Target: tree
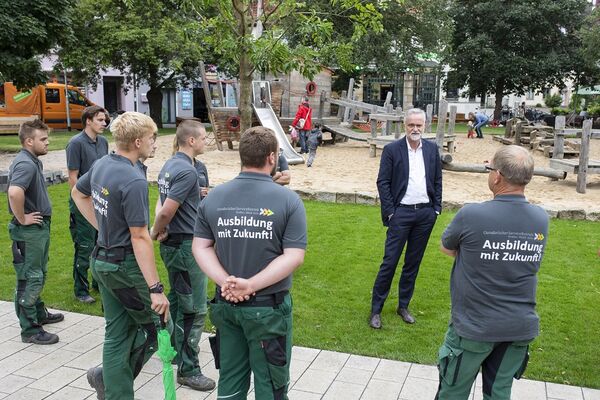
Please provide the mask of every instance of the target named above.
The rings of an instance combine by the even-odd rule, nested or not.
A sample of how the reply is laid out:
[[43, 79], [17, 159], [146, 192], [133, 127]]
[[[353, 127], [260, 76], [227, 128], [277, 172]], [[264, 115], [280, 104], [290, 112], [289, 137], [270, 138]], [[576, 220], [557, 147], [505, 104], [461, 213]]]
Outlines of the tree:
[[178, 84], [185, 84], [199, 75], [198, 66], [203, 57], [202, 46], [203, 35], [202, 27], [188, 9], [181, 7], [176, 1], [162, 0], [79, 0], [74, 12], [74, 23], [75, 39], [68, 43], [60, 53], [60, 57], [64, 65], [73, 69], [75, 78], [95, 85], [102, 69], [114, 67], [128, 74], [128, 84], [134, 76], [139, 81], [146, 81], [150, 88], [147, 94], [151, 118], [162, 128], [162, 88], [172, 87]]
[[577, 82], [582, 85], [597, 85], [600, 81], [600, 7], [596, 7], [586, 18], [582, 24], [579, 34], [581, 41], [580, 55], [583, 62], [580, 65], [581, 69], [578, 73], [577, 78]]
[[509, 92], [521, 94], [530, 89], [541, 89], [547, 86], [562, 86], [567, 78], [577, 76], [580, 60], [578, 29], [585, 16], [587, 1], [583, 0], [562, 0], [548, 1], [544, 0], [516, 1], [494, 0], [479, 1], [471, 0], [455, 0], [455, 5], [451, 9], [453, 27], [448, 62], [453, 72], [454, 82], [448, 82], [458, 87], [468, 86], [470, 95], [495, 94], [495, 118], [499, 118], [502, 105], [502, 97]]
[[65, 42], [71, 34], [71, 11], [74, 0], [38, 0], [34, 1], [18, 0], [2, 1], [2, 7], [0, 13], [0, 81], [11, 81], [19, 87], [30, 87], [47, 80], [46, 74], [41, 70], [40, 57]]

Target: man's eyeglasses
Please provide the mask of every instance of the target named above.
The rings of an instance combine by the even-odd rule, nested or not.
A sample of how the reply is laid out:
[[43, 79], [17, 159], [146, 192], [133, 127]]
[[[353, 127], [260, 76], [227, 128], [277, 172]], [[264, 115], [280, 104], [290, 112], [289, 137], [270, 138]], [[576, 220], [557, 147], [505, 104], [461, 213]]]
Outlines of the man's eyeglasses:
[[501, 175], [502, 175], [501, 171], [500, 171], [496, 168], [494, 168], [489, 165], [485, 165], [485, 168], [488, 173], [492, 171], [496, 171]]

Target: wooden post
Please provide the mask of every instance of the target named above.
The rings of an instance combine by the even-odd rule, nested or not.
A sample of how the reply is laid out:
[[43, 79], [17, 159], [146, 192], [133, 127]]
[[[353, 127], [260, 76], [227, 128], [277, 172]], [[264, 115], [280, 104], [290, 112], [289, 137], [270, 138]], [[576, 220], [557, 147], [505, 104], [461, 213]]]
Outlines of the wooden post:
[[324, 106], [326, 98], [326, 96], [325, 91], [322, 91], [320, 96], [319, 105], [319, 114], [318, 118], [319, 122], [322, 126], [323, 123], [324, 113]]
[[436, 134], [436, 141], [440, 154], [443, 150], [443, 144], [445, 132], [444, 131], [445, 127], [445, 123], [447, 116], [448, 106], [448, 102], [442, 99], [439, 103], [438, 118], [438, 122]]
[[[402, 132], [402, 121], [398, 121], [395, 125], [396, 125], [395, 134], [395, 139], [397, 139], [401, 136]], [[395, 111], [397, 116], [401, 116], [402, 114], [402, 108], [399, 106], [398, 105]]]
[[426, 107], [426, 122], [425, 133], [431, 133], [432, 131], [432, 127], [433, 109], [433, 105], [429, 103]]
[[521, 137], [523, 129], [523, 124], [525, 124], [521, 121], [520, 121], [516, 123], [515, 133], [514, 144], [520, 146], [521, 144]]
[[515, 119], [509, 119], [506, 124], [504, 136], [506, 138], [510, 138], [512, 135], [512, 128], [515, 121]]
[[557, 116], [555, 121], [554, 142], [553, 154], [552, 158], [560, 159], [564, 159], [564, 130], [566, 123], [566, 116]]
[[[354, 96], [353, 94], [354, 86], [354, 78], [350, 78], [349, 84], [346, 96], [347, 100], [353, 100]], [[344, 113], [344, 117], [343, 121], [348, 122], [352, 122], [349, 120], [350, 116], [348, 114], [350, 113], [350, 109], [346, 108]]]
[[[382, 134], [387, 135], [391, 135], [392, 133], [392, 121], [386, 121], [385, 125], [385, 132]], [[386, 113], [392, 114], [394, 113], [393, 106], [390, 102], [386, 107]], [[388, 94], [391, 94], [391, 92], [388, 92]]]
[[376, 119], [371, 117], [375, 112], [376, 114], [376, 108], [375, 106], [370, 115], [370, 119], [371, 135], [372, 138], [376, 138], [377, 136], [377, 121]]
[[450, 114], [448, 124], [448, 132], [446, 132], [450, 135], [454, 134], [455, 128], [457, 111], [457, 107], [456, 105], [452, 105], [451, 107], [450, 105]]
[[[338, 112], [337, 117], [340, 121], [341, 122], [345, 121], [343, 120], [345, 108], [344, 106], [339, 105], [338, 108]], [[341, 99], [345, 99], [347, 91], [346, 93], [345, 89], [341, 94]]]
[[580, 152], [579, 159], [579, 165], [577, 179], [577, 185], [576, 189], [578, 193], [586, 193], [587, 174], [588, 168], [589, 157], [590, 141], [592, 126], [592, 119], [586, 119], [583, 123]]
[[[209, 86], [203, 61], [201, 61], [199, 66], [201, 75], [202, 83], [204, 91], [205, 99], [210, 122], [212, 127], [212, 133], [214, 136], [218, 151], [223, 151], [223, 146], [221, 142], [215, 118], [213, 114], [213, 109], [211, 99], [211, 95], [209, 91]], [[239, 98], [238, 103], [239, 105]]]

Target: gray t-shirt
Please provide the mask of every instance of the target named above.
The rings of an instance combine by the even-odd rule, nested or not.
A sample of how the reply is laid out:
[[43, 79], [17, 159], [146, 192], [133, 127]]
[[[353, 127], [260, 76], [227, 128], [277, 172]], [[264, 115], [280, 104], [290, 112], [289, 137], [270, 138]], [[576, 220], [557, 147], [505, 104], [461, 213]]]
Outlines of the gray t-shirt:
[[[198, 188], [207, 187], [209, 187], [209, 183], [208, 172], [206, 167], [205, 164], [200, 161], [196, 159], [194, 159], [194, 165], [196, 169], [198, 180]], [[205, 196], [199, 196], [202, 200]]]
[[465, 205], [457, 214], [442, 236], [442, 243], [445, 248], [457, 251], [451, 277], [452, 324], [459, 335], [472, 340], [497, 342], [533, 339], [539, 334], [539, 318], [535, 310], [536, 301], [537, 275], [543, 255], [548, 233], [548, 215], [542, 208], [528, 203], [524, 196], [514, 195], [500, 195], [487, 202]]
[[281, 172], [289, 170], [289, 166], [287, 160], [283, 154], [281, 154], [280, 156], [279, 154], [278, 160], [277, 171]]
[[78, 178], [89, 171], [95, 161], [108, 154], [108, 142], [106, 138], [100, 135], [96, 136], [96, 141], [93, 141], [83, 130], [82, 132], [72, 137], [69, 141], [66, 148], [67, 168], [70, 170], [78, 170]]
[[[302, 201], [296, 193], [273, 182], [270, 176], [258, 173], [242, 172], [234, 179], [213, 189], [199, 206], [194, 236], [215, 241], [218, 259], [229, 274], [244, 278], [250, 278], [264, 269], [269, 263], [282, 254], [285, 248], [296, 248], [305, 249], [307, 242], [306, 215]], [[257, 294], [270, 294], [291, 288], [292, 277], [291, 275], [281, 281], [264, 289]]]
[[[39, 158], [23, 148], [17, 155], [11, 164], [9, 170], [9, 186], [17, 186], [22, 188], [25, 192], [24, 209], [24, 213], [27, 214], [34, 212], [39, 212], [43, 216], [51, 216], [52, 209], [43, 173], [43, 165]], [[12, 210], [9, 203], [9, 212], [14, 215]]]
[[96, 219], [98, 223], [98, 246], [106, 249], [129, 246], [131, 245], [130, 227], [142, 227], [149, 224], [148, 217], [149, 213], [148, 184], [137, 167], [126, 158], [117, 154], [110, 154], [97, 161], [88, 172], [79, 179], [76, 186], [80, 192], [92, 198]]
[[168, 232], [172, 234], [193, 234], [197, 213], [197, 208], [200, 202], [199, 189], [198, 185], [199, 177], [196, 169], [192, 164], [192, 160], [185, 154], [181, 152], [177, 152], [174, 156], [165, 163], [158, 176], [158, 185], [160, 198], [163, 205], [167, 198], [173, 200], [179, 204], [179, 208], [167, 227]]

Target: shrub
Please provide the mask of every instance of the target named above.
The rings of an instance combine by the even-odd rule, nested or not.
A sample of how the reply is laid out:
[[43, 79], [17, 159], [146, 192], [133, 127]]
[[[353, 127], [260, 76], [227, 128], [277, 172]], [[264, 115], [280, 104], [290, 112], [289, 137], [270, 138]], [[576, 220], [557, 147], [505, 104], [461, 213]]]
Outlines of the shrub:
[[570, 111], [567, 109], [559, 107], [553, 107], [551, 111], [553, 115], [565, 115], [569, 114]]
[[562, 102], [562, 97], [558, 94], [554, 94], [556, 95], [549, 95], [544, 98], [545, 105], [550, 108], [554, 108], [560, 106]]
[[596, 103], [588, 106], [587, 109], [589, 115], [595, 117], [599, 117], [600, 115], [600, 103]]
[[538, 103], [534, 106], [538, 108], [542, 107], [544, 106], [540, 103]]

